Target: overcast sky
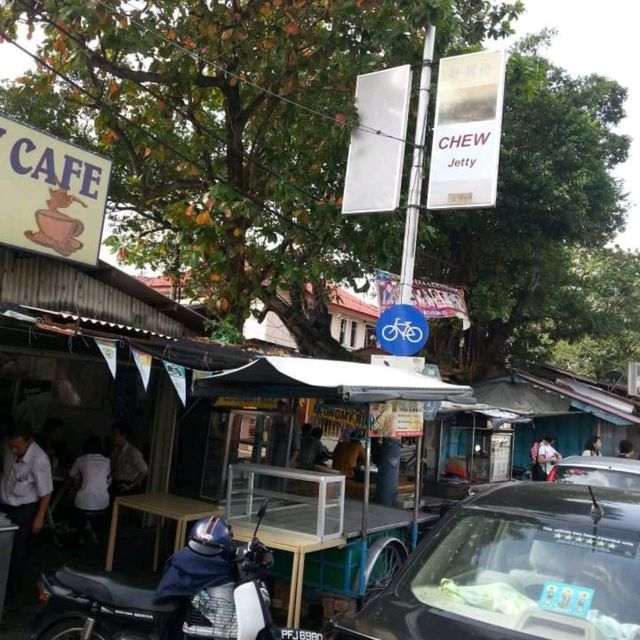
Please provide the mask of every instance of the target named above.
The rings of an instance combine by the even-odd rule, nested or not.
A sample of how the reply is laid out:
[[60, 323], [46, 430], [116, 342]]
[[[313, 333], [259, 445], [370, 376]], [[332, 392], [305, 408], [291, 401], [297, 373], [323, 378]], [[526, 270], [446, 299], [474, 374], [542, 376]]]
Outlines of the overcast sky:
[[[605, 3], [588, 0], [525, 0], [526, 12], [516, 24], [516, 38], [546, 27], [557, 28], [558, 34], [547, 54], [555, 63], [576, 75], [596, 73], [615, 79], [629, 90], [629, 96], [626, 108], [627, 116], [618, 130], [632, 137], [631, 155], [627, 163], [616, 171], [617, 176], [624, 180], [630, 203], [627, 229], [617, 240], [624, 248], [640, 249], [640, 107], [640, 74], [638, 67], [640, 60], [640, 39], [633, 9], [638, 3], [634, 0], [609, 0]], [[12, 78], [20, 75], [31, 66], [31, 60], [6, 42], [0, 48], [0, 77]], [[23, 37], [22, 42], [25, 46], [35, 47], [35, 41], [27, 42]], [[505, 43], [501, 42], [490, 46], [504, 47]]]
[[624, 180], [630, 203], [627, 228], [618, 239], [618, 243], [627, 249], [640, 249], [640, 73], [638, 66], [640, 59], [640, 38], [636, 21], [638, 0], [609, 0], [604, 3], [593, 0], [523, 0], [527, 11], [515, 24], [517, 38], [546, 27], [557, 29], [558, 33], [547, 55], [550, 59], [574, 75], [599, 74], [616, 80], [629, 91], [626, 107], [627, 118], [620, 124], [619, 131], [633, 137], [629, 161], [616, 171], [616, 175]]

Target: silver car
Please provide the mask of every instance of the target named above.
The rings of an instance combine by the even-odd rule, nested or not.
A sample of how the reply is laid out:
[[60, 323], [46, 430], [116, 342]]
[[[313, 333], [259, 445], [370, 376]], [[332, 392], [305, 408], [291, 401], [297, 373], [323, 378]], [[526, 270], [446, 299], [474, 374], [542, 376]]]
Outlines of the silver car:
[[599, 456], [595, 457], [581, 456], [569, 456], [560, 463], [554, 466], [547, 479], [548, 482], [555, 482], [608, 487], [625, 489], [635, 491], [640, 491], [640, 460], [636, 460], [625, 458]]

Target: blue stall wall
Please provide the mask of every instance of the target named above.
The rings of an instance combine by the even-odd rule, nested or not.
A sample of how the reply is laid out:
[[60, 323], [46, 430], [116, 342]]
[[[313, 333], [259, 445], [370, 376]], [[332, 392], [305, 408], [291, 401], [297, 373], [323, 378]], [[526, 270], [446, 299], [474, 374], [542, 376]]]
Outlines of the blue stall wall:
[[598, 433], [598, 425], [600, 421], [600, 433], [603, 443], [602, 455], [617, 455], [617, 443], [626, 436], [626, 428], [603, 422], [593, 415], [577, 412], [569, 414], [539, 418], [534, 419], [531, 424], [516, 424], [515, 436], [514, 465], [525, 467], [530, 466], [530, 450], [533, 442], [542, 436], [548, 434], [556, 436], [555, 448], [565, 457], [572, 455], [579, 455], [583, 452], [585, 443], [590, 436]]

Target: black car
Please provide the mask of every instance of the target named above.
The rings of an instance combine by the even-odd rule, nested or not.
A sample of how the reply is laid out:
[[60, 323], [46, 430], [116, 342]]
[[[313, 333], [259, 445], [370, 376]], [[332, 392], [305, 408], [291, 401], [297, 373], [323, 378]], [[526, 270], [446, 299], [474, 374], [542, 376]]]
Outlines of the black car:
[[636, 493], [610, 488], [544, 483], [522, 483], [480, 493], [460, 504], [446, 516], [428, 538], [424, 540], [385, 592], [351, 619], [340, 619], [334, 624], [338, 640], [450, 640], [489, 639], [494, 640], [543, 638], [557, 640], [640, 640], [640, 561], [637, 554], [640, 541], [640, 502]]

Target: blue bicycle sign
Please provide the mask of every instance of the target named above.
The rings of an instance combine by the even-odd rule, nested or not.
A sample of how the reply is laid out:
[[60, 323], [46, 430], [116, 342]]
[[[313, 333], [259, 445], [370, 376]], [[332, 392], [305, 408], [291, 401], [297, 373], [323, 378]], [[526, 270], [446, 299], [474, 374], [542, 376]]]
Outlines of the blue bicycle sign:
[[413, 306], [401, 304], [390, 307], [380, 318], [376, 326], [376, 336], [380, 345], [385, 351], [398, 356], [407, 356], [418, 352], [426, 344], [429, 333], [428, 324], [422, 313]]

